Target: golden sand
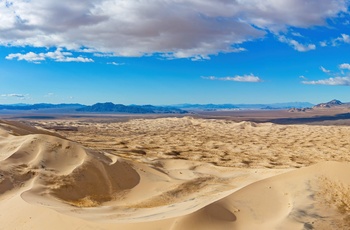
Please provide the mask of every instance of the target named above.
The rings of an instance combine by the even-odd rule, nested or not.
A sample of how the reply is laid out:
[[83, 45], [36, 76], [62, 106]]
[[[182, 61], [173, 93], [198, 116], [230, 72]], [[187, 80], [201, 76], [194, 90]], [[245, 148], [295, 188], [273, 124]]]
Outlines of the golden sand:
[[126, 122], [75, 122], [62, 120], [58, 121], [41, 121], [40, 126], [51, 127], [59, 125], [63, 127], [75, 126], [79, 132], [59, 131], [60, 134], [87, 147], [107, 152], [130, 159], [146, 162], [162, 159], [180, 159], [210, 163], [220, 166], [246, 168], [301, 168], [318, 162], [331, 161], [350, 161], [350, 156], [348, 152], [350, 148], [350, 126], [319, 126], [297, 125], [278, 125], [270, 123], [257, 124], [250, 122], [236, 122], [225, 120], [194, 119], [190, 117], [180, 118], [137, 119]]
[[[186, 118], [135, 119], [125, 122], [88, 121], [80, 120], [52, 120], [31, 122], [32, 127], [16, 122], [0, 121], [0, 229], [108, 229], [145, 230], [162, 229], [166, 230], [209, 229], [350, 229], [350, 165], [348, 161], [350, 157], [350, 128], [346, 126], [322, 126], [261, 124], [220, 120]], [[67, 127], [56, 132], [51, 132], [42, 127]]]

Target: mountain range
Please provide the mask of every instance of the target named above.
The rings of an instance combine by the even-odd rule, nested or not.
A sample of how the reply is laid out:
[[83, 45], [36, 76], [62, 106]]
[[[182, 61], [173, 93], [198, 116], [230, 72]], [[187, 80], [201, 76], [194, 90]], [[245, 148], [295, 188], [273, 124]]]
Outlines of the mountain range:
[[39, 104], [16, 104], [0, 105], [0, 110], [33, 110], [52, 109], [76, 109], [80, 108], [85, 107], [85, 105], [79, 104], [64, 104], [66, 103], [60, 104], [41, 103], [37, 103]]
[[87, 106], [80, 108], [77, 109], [77, 111], [84, 112], [92, 112], [113, 113], [134, 113], [138, 114], [167, 113], [175, 113], [180, 114], [187, 113], [187, 111], [172, 107], [168, 106], [164, 106], [142, 105], [129, 105], [129, 106], [121, 104], [114, 104], [110, 102], [105, 102], [107, 103], [97, 103], [91, 106]]
[[343, 103], [338, 100], [333, 100], [326, 103], [321, 103], [316, 105], [306, 102], [275, 103], [273, 104], [180, 104], [163, 106], [145, 105], [131, 105], [115, 104], [111, 102], [101, 103], [97, 103], [93, 105], [73, 104], [51, 104], [47, 103], [31, 104], [18, 104], [0, 105], [0, 110], [30, 111], [33, 110], [45, 112], [61, 112], [72, 113], [76, 112], [91, 113], [120, 113], [143, 114], [166, 114], [170, 113], [177, 114], [182, 114], [187, 113], [190, 111], [212, 111], [235, 110], [266, 110], [289, 109], [295, 111], [303, 111], [311, 109], [341, 107], [350, 107], [350, 103]]

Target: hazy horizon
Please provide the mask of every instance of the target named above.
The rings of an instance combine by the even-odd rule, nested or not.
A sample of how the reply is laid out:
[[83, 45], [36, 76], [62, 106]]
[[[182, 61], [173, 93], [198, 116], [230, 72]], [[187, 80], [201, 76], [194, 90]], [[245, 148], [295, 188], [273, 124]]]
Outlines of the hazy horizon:
[[[45, 102], [27, 103], [22, 102], [16, 103], [11, 103], [5, 104], [7, 103], [1, 103], [0, 105], [24, 105], [45, 104], [50, 104], [54, 105], [63, 104], [75, 105], [73, 104], [88, 105], [86, 106], [93, 105], [99, 103], [111, 103], [115, 104], [132, 105], [144, 105], [165, 106], [170, 106], [191, 105], [211, 105], [209, 104], [218, 105], [272, 105], [277, 104], [275, 105], [282, 104], [306, 104], [306, 103], [315, 105], [320, 103], [313, 103], [305, 101], [305, 102], [298, 101], [270, 103], [189, 103], [183, 102], [185, 103], [165, 104], [137, 104], [133, 103], [129, 104], [125, 104], [116, 102], [116, 103], [108, 101], [102, 101], [100, 102], [95, 102], [91, 104], [87, 104], [76, 102], [65, 103], [67, 102], [54, 103]], [[325, 102], [319, 102], [322, 103], [327, 103]]]

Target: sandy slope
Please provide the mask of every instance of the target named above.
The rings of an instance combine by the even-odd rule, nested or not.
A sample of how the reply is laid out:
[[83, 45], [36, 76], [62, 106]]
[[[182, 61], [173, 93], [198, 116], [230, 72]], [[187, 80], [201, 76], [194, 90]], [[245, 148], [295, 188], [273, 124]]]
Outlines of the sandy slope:
[[[174, 230], [191, 229], [348, 229], [350, 225], [350, 177], [350, 162], [324, 162], [300, 169], [234, 168], [225, 168], [206, 163], [181, 159], [148, 159], [148, 164], [129, 160], [105, 151], [88, 149], [79, 144], [62, 138], [58, 135], [18, 123], [0, 121], [0, 229], [150, 229], [170, 229]], [[257, 125], [252, 123], [228, 123], [219, 129], [218, 123], [207, 123], [200, 121], [201, 128], [215, 124], [218, 133], [234, 126], [242, 127], [251, 133], [268, 132], [271, 128], [270, 124]], [[329, 133], [342, 135], [333, 137], [341, 142], [347, 130], [342, 127], [330, 127]], [[294, 128], [296, 138], [309, 128], [300, 126], [300, 130]], [[151, 130], [157, 120], [150, 120], [149, 129]], [[163, 125], [169, 120], [159, 119], [159, 124]], [[344, 150], [344, 156], [349, 154]]]

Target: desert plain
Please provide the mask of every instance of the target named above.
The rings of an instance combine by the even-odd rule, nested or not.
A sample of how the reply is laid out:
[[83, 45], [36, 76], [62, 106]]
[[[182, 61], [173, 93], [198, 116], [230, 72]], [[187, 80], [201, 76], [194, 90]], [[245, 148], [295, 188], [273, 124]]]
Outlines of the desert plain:
[[281, 124], [270, 122], [264, 114], [258, 119], [248, 118], [231, 119], [227, 116], [217, 115], [157, 117], [57, 117], [49, 119], [19, 119], [5, 119], [0, 121], [0, 230], [13, 229], [96, 229], [105, 230], [118, 229], [133, 230], [234, 229], [267, 229], [350, 229], [350, 127], [347, 120], [334, 120]]

